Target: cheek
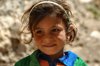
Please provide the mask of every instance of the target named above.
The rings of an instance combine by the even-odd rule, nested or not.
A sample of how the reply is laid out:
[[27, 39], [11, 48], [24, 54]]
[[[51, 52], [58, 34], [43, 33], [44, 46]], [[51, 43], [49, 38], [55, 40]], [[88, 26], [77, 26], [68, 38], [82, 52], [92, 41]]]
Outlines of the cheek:
[[60, 34], [56, 37], [60, 40], [57, 41], [62, 41], [60, 42], [65, 43], [66, 41], [66, 36], [65, 32], [63, 32], [59, 33]]
[[36, 44], [40, 44], [42, 40], [43, 37], [41, 36], [34, 36], [34, 41], [35, 39]]

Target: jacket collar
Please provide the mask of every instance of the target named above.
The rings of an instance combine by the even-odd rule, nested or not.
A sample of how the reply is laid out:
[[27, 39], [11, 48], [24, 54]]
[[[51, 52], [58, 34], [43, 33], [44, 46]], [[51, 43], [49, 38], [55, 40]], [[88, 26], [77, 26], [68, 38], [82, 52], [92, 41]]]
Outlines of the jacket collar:
[[[66, 65], [69, 66], [73, 66], [75, 61], [76, 61], [77, 57], [78, 56], [74, 53], [70, 51], [63, 52], [66, 53], [64, 54], [66, 55], [61, 58], [59, 58], [60, 62], [61, 62]], [[37, 54], [41, 52], [40, 51], [39, 49], [35, 51], [30, 55], [31, 60], [30, 65], [31, 66], [40, 66], [40, 65], [37, 58]]]
[[64, 64], [68, 66], [74, 66], [74, 64], [78, 56], [74, 53], [70, 51], [66, 51], [64, 52], [65, 54], [66, 55], [61, 58], [59, 58], [60, 62], [62, 62]]

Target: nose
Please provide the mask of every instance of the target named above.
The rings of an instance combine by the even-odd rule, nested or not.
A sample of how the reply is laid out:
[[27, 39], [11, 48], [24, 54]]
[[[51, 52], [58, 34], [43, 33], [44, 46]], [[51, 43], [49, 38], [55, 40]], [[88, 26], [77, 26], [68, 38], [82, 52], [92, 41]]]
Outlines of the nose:
[[53, 39], [52, 35], [53, 34], [48, 33], [44, 34], [44, 40], [47, 41], [51, 41]]

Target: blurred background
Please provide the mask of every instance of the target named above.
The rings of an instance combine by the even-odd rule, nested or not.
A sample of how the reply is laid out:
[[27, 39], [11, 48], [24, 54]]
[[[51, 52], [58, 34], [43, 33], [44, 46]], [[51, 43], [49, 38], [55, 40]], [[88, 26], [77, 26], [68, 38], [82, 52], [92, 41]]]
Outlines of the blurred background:
[[[76, 24], [78, 28], [78, 32], [76, 40], [73, 42], [71, 46], [70, 45], [66, 45], [64, 50], [70, 50], [74, 52], [84, 60], [88, 65], [89, 66], [100, 66], [100, 0], [66, 0], [66, 2], [70, 7], [72, 11], [73, 15], [73, 16], [72, 20], [75, 21]], [[14, 63], [20, 59], [26, 56], [31, 54], [34, 50], [35, 49], [35, 45], [33, 43], [27, 44], [23, 44], [25, 43], [21, 42], [19, 38], [20, 38], [19, 31], [21, 28], [21, 24], [22, 26], [20, 19], [21, 21], [21, 17], [25, 11], [27, 9], [34, 3], [40, 0], [0, 0], [0, 66], [14, 66]], [[28, 37], [27, 36], [23, 34], [23, 36], [21, 36], [21, 38], [26, 37]]]

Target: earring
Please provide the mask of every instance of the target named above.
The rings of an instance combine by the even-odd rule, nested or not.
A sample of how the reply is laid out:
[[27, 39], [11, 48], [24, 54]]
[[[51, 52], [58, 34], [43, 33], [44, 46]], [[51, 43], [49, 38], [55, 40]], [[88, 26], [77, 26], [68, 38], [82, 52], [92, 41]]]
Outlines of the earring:
[[67, 36], [67, 39], [70, 39], [70, 36]]
[[70, 36], [67, 36], [67, 41], [66, 39], [67, 44], [70, 44]]
[[71, 37], [68, 36], [67, 38], [69, 39]]

